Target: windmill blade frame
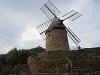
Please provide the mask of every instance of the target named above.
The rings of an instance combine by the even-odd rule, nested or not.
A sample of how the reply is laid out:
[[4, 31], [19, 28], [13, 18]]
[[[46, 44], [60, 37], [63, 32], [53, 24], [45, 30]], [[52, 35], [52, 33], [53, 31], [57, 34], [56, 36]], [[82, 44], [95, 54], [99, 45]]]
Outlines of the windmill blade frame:
[[71, 29], [71, 28], [68, 27], [68, 30], [76, 37], [78, 41], [81, 41]]
[[68, 34], [68, 35], [75, 44], [78, 45], [78, 43], [74, 40], [70, 34]]
[[72, 11], [71, 11], [61, 17], [64, 17], [74, 11], [73, 9]]
[[43, 39], [44, 41], [46, 38], [45, 33], [42, 33], [41, 36]]
[[64, 20], [70, 19], [69, 20], [73, 21], [80, 17], [81, 16], [83, 15], [81, 14], [80, 13], [73, 10], [71, 11], [61, 17], [65, 17]]
[[45, 15], [50, 19], [52, 19], [56, 17], [57, 19], [57, 15], [59, 15], [61, 13], [55, 6], [52, 2], [49, 1], [46, 3], [40, 8]]
[[50, 20], [36, 27], [38, 31], [39, 32], [43, 39], [45, 39], [45, 35], [44, 35], [46, 31], [51, 23], [55, 23], [53, 19]]
[[43, 33], [45, 32], [52, 21], [53, 20], [50, 20], [36, 27], [41, 35]]
[[77, 46], [80, 42], [81, 41], [70, 28], [69, 27], [67, 28], [66, 29], [68, 33], [68, 35]]

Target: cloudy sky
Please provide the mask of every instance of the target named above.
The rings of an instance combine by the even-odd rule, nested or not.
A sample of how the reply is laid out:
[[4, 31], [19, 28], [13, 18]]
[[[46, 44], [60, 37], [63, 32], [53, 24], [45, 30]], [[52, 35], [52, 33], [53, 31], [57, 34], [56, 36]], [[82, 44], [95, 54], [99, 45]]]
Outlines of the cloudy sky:
[[[19, 49], [28, 49], [33, 48], [39, 46], [41, 46], [45, 48], [45, 43], [39, 34], [36, 28], [36, 26], [37, 26], [47, 21], [48, 21], [48, 19], [43, 13], [40, 9], [40, 7], [48, 0], [0, 0], [0, 54], [5, 53], [6, 53], [11, 49], [15, 47], [16, 47]], [[58, 17], [60, 17], [72, 10], [75, 10], [83, 14], [83, 16], [74, 21], [71, 21], [67, 20], [63, 23], [68, 27], [70, 27], [73, 31], [81, 40], [80, 45], [83, 47], [100, 47], [100, 11], [100, 0], [51, 0], [54, 5], [62, 12]], [[74, 45], [70, 39], [69, 38], [70, 46], [72, 46]]]

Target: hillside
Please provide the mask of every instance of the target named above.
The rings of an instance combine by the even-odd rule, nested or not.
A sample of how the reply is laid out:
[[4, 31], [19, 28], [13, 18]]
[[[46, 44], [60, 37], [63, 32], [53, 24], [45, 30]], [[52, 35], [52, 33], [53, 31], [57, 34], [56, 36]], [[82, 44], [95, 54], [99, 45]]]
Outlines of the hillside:
[[[79, 50], [71, 50], [68, 56], [72, 61], [74, 67], [77, 68], [92, 68], [94, 70], [98, 70], [96, 71], [100, 70], [100, 47], [96, 47], [98, 48], [87, 48]], [[46, 50], [41, 47], [35, 47], [37, 48], [28, 49], [24, 49], [20, 50], [19, 48], [19, 50], [16, 48], [12, 49], [6, 54], [1, 54], [0, 57], [0, 72], [1, 72], [3, 67], [6, 66], [10, 66], [8, 65], [13, 66], [19, 64], [27, 64], [27, 58], [31, 55], [36, 56], [38, 53], [43, 52]]]

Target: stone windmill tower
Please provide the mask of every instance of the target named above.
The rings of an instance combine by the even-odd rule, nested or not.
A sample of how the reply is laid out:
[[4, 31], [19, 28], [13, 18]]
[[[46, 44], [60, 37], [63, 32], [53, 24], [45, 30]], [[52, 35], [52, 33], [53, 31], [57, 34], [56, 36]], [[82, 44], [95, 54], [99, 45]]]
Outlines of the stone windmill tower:
[[68, 41], [66, 28], [64, 24], [63, 25], [62, 21], [59, 20], [61, 19], [54, 18], [53, 21], [55, 22], [51, 22], [50, 26], [48, 28], [48, 30], [47, 28], [45, 35], [46, 33], [46, 50], [48, 51], [61, 50], [69, 50], [69, 46]]
[[63, 16], [64, 18], [65, 19], [61, 20], [56, 16], [61, 13], [60, 12], [49, 0], [47, 3], [46, 3], [40, 8], [44, 13], [50, 20], [38, 26], [37, 27], [38, 30], [40, 34], [43, 38], [44, 40], [46, 37], [46, 51], [50, 51], [63, 50], [69, 50], [68, 36], [72, 39], [75, 44], [76, 44], [77, 46], [80, 41], [80, 39], [74, 34], [70, 28], [65, 26], [63, 23], [63, 21], [67, 20], [68, 19], [72, 20], [73, 21], [80, 17], [81, 16], [82, 16], [80, 13], [73, 10], [69, 12]]

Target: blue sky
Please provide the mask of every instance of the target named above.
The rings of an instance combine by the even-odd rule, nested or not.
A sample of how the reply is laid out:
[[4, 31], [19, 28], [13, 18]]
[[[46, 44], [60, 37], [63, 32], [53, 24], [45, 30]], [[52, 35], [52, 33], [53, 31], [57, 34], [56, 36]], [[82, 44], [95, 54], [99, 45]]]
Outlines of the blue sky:
[[[48, 19], [43, 13], [40, 9], [40, 7], [48, 0], [0, 0], [0, 54], [5, 53], [6, 53], [11, 49], [15, 47], [19, 48], [20, 49], [28, 49], [36, 47], [40, 45], [41, 46], [45, 48], [45, 43], [39, 34], [36, 28], [36, 26], [37, 26], [47, 21], [48, 21]], [[100, 11], [100, 1], [98, 0], [51, 0], [54, 5], [61, 11], [61, 14], [57, 17], [60, 17], [67, 13], [68, 12], [72, 10], [75, 10], [83, 14], [83, 16], [78, 19], [74, 21], [70, 21], [68, 20], [64, 21], [64, 24], [68, 27], [70, 27], [73, 31], [81, 40], [80, 45], [83, 47], [100, 47]], [[69, 39], [69, 42], [70, 46], [75, 46], [73, 42]]]

